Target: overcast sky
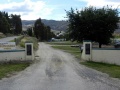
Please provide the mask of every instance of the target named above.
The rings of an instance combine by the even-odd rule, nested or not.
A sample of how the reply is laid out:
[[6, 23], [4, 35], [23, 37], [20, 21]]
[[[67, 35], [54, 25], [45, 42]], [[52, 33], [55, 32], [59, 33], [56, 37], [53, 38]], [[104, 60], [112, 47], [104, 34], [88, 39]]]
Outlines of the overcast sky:
[[101, 7], [108, 5], [113, 6], [115, 8], [117, 8], [117, 6], [120, 10], [120, 0], [0, 0], [0, 11], [5, 11], [9, 13], [10, 14], [16, 14], [21, 15], [22, 20], [35, 20], [39, 18], [46, 19], [60, 20], [64, 20], [66, 16], [66, 14], [65, 10], [69, 11], [71, 7], [75, 9], [75, 8], [79, 9], [90, 6]]

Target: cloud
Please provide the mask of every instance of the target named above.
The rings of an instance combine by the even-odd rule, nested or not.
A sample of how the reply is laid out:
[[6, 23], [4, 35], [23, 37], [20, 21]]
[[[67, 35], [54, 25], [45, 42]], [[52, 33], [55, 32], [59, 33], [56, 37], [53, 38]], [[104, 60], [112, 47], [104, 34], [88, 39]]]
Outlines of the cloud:
[[52, 13], [53, 9], [53, 8], [48, 7], [44, 1], [37, 1], [25, 0], [22, 2], [13, 2], [10, 0], [8, 0], [9, 3], [4, 4], [0, 4], [0, 9], [1, 11], [5, 11], [9, 13], [10, 14], [17, 14], [21, 15], [21, 18], [25, 20], [25, 19], [28, 20], [36, 19], [40, 17], [42, 18], [46, 18], [46, 16], [48, 16]]
[[120, 7], [118, 7], [120, 4], [120, 0], [80, 0], [78, 1], [83, 1], [87, 3], [87, 6], [89, 6], [102, 7], [108, 5], [113, 7], [114, 8], [118, 8], [116, 7], [120, 8]]

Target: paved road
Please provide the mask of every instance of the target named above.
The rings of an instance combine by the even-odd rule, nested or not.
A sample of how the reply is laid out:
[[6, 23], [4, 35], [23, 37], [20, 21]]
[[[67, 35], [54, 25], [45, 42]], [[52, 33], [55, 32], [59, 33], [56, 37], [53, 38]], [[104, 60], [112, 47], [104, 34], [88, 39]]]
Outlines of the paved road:
[[0, 81], [0, 90], [120, 90], [120, 80], [116, 79], [112, 79], [107, 75], [84, 66], [79, 64], [72, 55], [66, 53], [61, 51], [52, 49], [50, 46], [43, 43], [40, 43], [39, 45], [39, 49], [37, 53], [39, 56], [34, 64], [29, 67], [24, 71], [21, 72], [17, 75], [10, 78], [5, 78], [1, 80]]
[[12, 37], [8, 37], [0, 39], [0, 42], [5, 42], [9, 41], [14, 40], [14, 38], [20, 37], [18, 36], [14, 36]]

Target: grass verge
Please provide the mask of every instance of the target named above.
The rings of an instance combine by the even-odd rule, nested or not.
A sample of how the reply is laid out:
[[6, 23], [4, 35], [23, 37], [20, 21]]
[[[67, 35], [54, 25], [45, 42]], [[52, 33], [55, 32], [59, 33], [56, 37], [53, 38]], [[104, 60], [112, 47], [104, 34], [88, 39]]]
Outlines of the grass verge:
[[30, 63], [6, 63], [8, 64], [4, 63], [6, 64], [0, 64], [0, 79], [2, 79], [4, 77], [8, 77], [12, 75], [13, 73], [24, 70], [24, 69], [30, 65]]
[[81, 54], [80, 51], [79, 47], [75, 47], [67, 46], [52, 46], [53, 48], [63, 50], [66, 52], [73, 54], [75, 57], [80, 59]]
[[76, 42], [66, 41], [62, 41], [60, 42], [47, 42], [47, 44], [56, 45], [76, 45], [81, 43]]
[[[82, 64], [86, 66], [97, 70], [101, 72], [106, 73], [111, 77], [115, 78], [119, 78], [120, 80], [120, 66], [112, 64], [100, 63], [102, 62], [98, 63], [100, 62], [87, 61], [85, 62], [80, 62], [80, 64]], [[80, 49], [78, 47], [64, 46], [56, 46], [60, 44], [59, 43], [58, 44], [56, 43], [52, 45], [55, 45], [51, 47], [58, 49], [63, 50], [66, 52], [70, 53], [76, 57], [76, 58], [80, 59], [81, 57]], [[65, 45], [63, 44], [61, 44], [61, 45]], [[71, 45], [73, 44], [68, 44]]]
[[79, 62], [82, 64], [88, 67], [95, 69], [104, 73], [106, 73], [111, 77], [115, 78], [119, 78], [120, 80], [120, 66], [112, 64], [101, 63], [97, 62], [89, 61], [85, 61], [87, 62]]

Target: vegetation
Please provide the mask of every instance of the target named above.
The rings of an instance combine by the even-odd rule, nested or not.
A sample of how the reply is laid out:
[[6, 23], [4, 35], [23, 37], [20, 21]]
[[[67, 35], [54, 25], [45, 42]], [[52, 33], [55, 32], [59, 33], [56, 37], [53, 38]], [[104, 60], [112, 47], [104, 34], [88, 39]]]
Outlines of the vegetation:
[[[67, 29], [68, 22], [66, 21], [62, 21], [64, 20], [60, 21], [52, 20], [41, 19], [41, 22], [45, 24], [45, 26], [50, 26], [52, 30], [56, 30], [57, 32], [57, 30], [62, 31], [66, 31]], [[24, 26], [29, 25], [33, 25], [35, 22], [35, 20], [22, 20], [23, 27]]]
[[99, 8], [91, 7], [87, 7], [83, 9], [80, 11], [76, 9], [76, 10], [71, 9], [70, 11], [66, 11], [69, 24], [68, 27], [69, 25], [69, 31], [68, 31], [70, 35], [70, 38], [74, 40], [73, 41], [77, 40], [78, 41], [89, 40], [94, 41], [99, 43], [99, 47], [101, 48], [101, 45], [104, 44], [108, 44], [110, 42], [110, 38], [114, 37], [112, 35], [115, 30], [116, 28], [117, 30], [117, 24], [119, 20], [118, 14], [119, 14], [117, 9], [111, 9], [113, 8], [106, 6], [108, 7]]
[[32, 42], [33, 44], [34, 51], [35, 50], [39, 49], [38, 48], [38, 40], [34, 37], [29, 37], [27, 36], [25, 37], [21, 40], [20, 45], [21, 47], [25, 47], [25, 42]]
[[52, 46], [52, 47], [57, 49], [64, 50], [66, 52], [70, 53], [75, 56], [75, 57], [80, 59], [81, 53], [80, 54], [80, 49], [77, 47], [65, 46]]
[[101, 63], [97, 62], [88, 61], [86, 62], [81, 62], [81, 64], [85, 65], [91, 68], [95, 69], [104, 73], [110, 74], [108, 75], [115, 78], [120, 78], [120, 66], [112, 64]]
[[15, 73], [16, 72], [23, 70], [31, 64], [29, 63], [16, 63], [18, 64], [13, 63], [9, 63], [7, 64], [0, 64], [0, 79], [4, 77], [8, 77]]
[[47, 41], [51, 39], [51, 38], [55, 36], [53, 32], [51, 32], [51, 28], [49, 26], [45, 26], [42, 22], [40, 18], [38, 19], [37, 19], [34, 25], [34, 34], [38, 40], [39, 39], [41, 41]]
[[64, 41], [62, 42], [50, 42], [46, 44], [50, 44], [54, 46], [51, 46], [56, 49], [59, 49], [69, 53], [73, 54], [75, 57], [80, 59], [81, 54], [80, 49], [79, 47], [71, 47], [71, 45], [76, 45], [80, 43], [68, 41]]
[[28, 28], [27, 30], [27, 34], [32, 37], [33, 35], [32, 28]]
[[[95, 69], [104, 73], [106, 73], [110, 76], [116, 78], [120, 78], [120, 66], [112, 64], [108, 64], [99, 62], [87, 61], [85, 62], [80, 62], [80, 64], [82, 64], [88, 67]], [[81, 57], [80, 49], [77, 47], [73, 47], [69, 46], [69, 45], [72, 45], [72, 43], [70, 44], [70, 42], [68, 42], [68, 46], [67, 45], [66, 47], [67, 41], [66, 43], [64, 42], [62, 46], [61, 44], [63, 43], [57, 42], [56, 43], [54, 42], [50, 45], [54, 45], [51, 47], [58, 49], [59, 49], [72, 54], [73, 55], [77, 58], [80, 59]]]
[[13, 34], [20, 34], [22, 30], [22, 24], [21, 20], [20, 15], [15, 15], [11, 14], [10, 18], [11, 16], [10, 22], [11, 20], [11, 25], [12, 29], [11, 29]]
[[0, 12], [0, 32], [5, 33], [3, 34], [8, 33], [10, 32], [10, 26], [8, 13], [4, 12]]
[[67, 41], [64, 41], [60, 42], [47, 42], [47, 44], [56, 45], [79, 45], [81, 43], [75, 42]]
[[14, 34], [20, 34], [22, 30], [22, 26], [21, 19], [19, 15], [14, 15], [12, 13], [9, 17], [7, 12], [1, 12], [0, 10], [0, 32], [1, 32], [5, 34], [9, 33]]

